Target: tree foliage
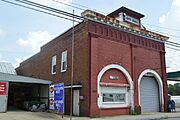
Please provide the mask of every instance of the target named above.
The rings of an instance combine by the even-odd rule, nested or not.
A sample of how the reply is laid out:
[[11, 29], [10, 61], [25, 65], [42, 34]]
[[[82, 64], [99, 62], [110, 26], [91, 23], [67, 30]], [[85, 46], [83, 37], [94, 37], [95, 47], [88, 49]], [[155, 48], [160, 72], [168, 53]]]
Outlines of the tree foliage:
[[170, 84], [168, 86], [168, 94], [173, 95], [171, 96], [175, 96], [180, 95], [180, 83], [175, 83], [174, 85]]

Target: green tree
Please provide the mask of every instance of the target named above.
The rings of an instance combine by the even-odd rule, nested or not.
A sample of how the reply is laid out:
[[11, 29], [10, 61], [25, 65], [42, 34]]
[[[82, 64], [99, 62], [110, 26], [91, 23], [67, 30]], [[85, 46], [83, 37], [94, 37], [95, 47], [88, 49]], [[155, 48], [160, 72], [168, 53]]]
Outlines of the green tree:
[[180, 95], [180, 83], [175, 83], [174, 85], [170, 84], [168, 86], [168, 93], [171, 95], [175, 96]]
[[180, 83], [176, 83], [175, 85], [174, 83], [174, 87], [176, 95], [180, 95]]
[[174, 86], [171, 84], [169, 84], [168, 87], [168, 94], [173, 95], [175, 94]]

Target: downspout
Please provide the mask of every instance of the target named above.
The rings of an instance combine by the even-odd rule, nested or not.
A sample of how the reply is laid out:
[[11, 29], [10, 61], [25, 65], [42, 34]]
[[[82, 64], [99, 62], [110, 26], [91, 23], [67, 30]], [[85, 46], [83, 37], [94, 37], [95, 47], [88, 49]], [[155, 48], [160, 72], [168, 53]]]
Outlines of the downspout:
[[[167, 111], [167, 98], [166, 100], [167, 96], [166, 93], [167, 95], [167, 89], [164, 88], [167, 88], [167, 82], [166, 75], [166, 71], [165, 56], [165, 51], [163, 48], [163, 51], [160, 51], [160, 55], [161, 61], [160, 60], [161, 64], [161, 69], [162, 67], [161, 72], [162, 76], [163, 88], [165, 90], [163, 90], [165, 94], [164, 95], [164, 104], [162, 104], [163, 103], [162, 100], [161, 100], [161, 112], [163, 112]], [[161, 99], [162, 99], [163, 96], [161, 95], [162, 96]]]
[[88, 56], [89, 62], [89, 74], [88, 72], [89, 76], [89, 109], [88, 113], [89, 115], [87, 116], [91, 116], [91, 37], [89, 31], [89, 24], [87, 24], [87, 32], [88, 30], [87, 34], [88, 38], [87, 37], [89, 45], [88, 48], [89, 46], [89, 52]]
[[[135, 74], [134, 67], [135, 61], [134, 63], [135, 58], [133, 50], [134, 45], [132, 44], [134, 43], [130, 43], [131, 51], [131, 76], [133, 84], [132, 85], [134, 86], [134, 79], [135, 77], [134, 78]], [[134, 110], [134, 87], [133, 88], [132, 90], [130, 87], [130, 93], [131, 97], [129, 98], [131, 98], [130, 102], [131, 108], [131, 114]]]

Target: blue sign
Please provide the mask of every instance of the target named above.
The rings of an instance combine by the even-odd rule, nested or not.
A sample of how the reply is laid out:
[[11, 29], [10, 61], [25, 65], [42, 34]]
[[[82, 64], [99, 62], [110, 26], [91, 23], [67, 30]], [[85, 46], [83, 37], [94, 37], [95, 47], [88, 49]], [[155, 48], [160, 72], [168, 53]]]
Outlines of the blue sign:
[[54, 84], [53, 86], [54, 90], [53, 94], [55, 95], [52, 95], [54, 99], [53, 98], [54, 102], [53, 100], [54, 103], [54, 106], [52, 106], [52, 110], [54, 107], [54, 110], [58, 110], [64, 113], [64, 83], [60, 83], [58, 84]]

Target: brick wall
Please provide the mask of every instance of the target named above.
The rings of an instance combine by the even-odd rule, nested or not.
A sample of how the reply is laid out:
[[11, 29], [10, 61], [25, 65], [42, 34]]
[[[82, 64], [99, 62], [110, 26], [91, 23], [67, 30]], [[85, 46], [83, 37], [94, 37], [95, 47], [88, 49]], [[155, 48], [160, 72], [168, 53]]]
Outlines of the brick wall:
[[[104, 66], [111, 64], [118, 64], [124, 67], [128, 72], [131, 76], [134, 82], [134, 102], [135, 106], [139, 106], [138, 99], [138, 78], [141, 72], [146, 69], [153, 69], [159, 74], [163, 81], [164, 89], [165, 109], [166, 111], [167, 91], [167, 87], [165, 65], [165, 58], [164, 43], [131, 34], [112, 27], [98, 23], [90, 21], [76, 25], [75, 30], [75, 47], [74, 70], [74, 83], [81, 83], [82, 87], [80, 90], [80, 96], [84, 96], [84, 100], [80, 101], [80, 116], [101, 116], [108, 115], [127, 114], [130, 112], [130, 108], [108, 109], [99, 109], [97, 105], [97, 76]], [[41, 51], [32, 57], [25, 61], [21, 63], [19, 67], [16, 69], [18, 74], [51, 80], [54, 83], [64, 82], [66, 86], [70, 84], [71, 76], [71, 49], [72, 31], [70, 28], [68, 31], [41, 47]], [[68, 56], [68, 67], [65, 73], [60, 73], [61, 52], [65, 50], [67, 50]], [[53, 55], [57, 55], [57, 71], [56, 75], [51, 75], [51, 59]], [[65, 110], [67, 115], [69, 112], [70, 91], [69, 89], [65, 91], [66, 106]], [[124, 79], [124, 83], [126, 82]]]
[[[152, 69], [156, 71], [160, 76], [163, 81], [164, 91], [164, 101], [165, 105], [164, 106], [166, 112], [167, 101], [166, 103], [167, 98], [166, 93], [167, 95], [167, 85], [165, 73], [166, 73], [165, 68], [165, 60], [164, 43], [131, 34], [111, 27], [96, 23], [92, 22], [90, 23], [89, 24], [89, 28], [91, 39], [91, 97], [90, 116], [101, 116], [103, 112], [105, 116], [106, 115], [110, 115], [109, 111], [110, 110], [103, 110], [98, 108], [97, 103], [97, 77], [102, 68], [110, 64], [117, 64], [123, 66], [128, 72], [132, 78], [134, 82], [134, 104], [135, 106], [139, 106], [138, 93], [138, 78], [141, 73], [146, 69]], [[121, 109], [118, 111], [126, 111], [126, 115], [130, 111], [125, 108], [123, 109]], [[110, 114], [112, 115], [116, 115], [118, 110], [116, 110], [115, 111]]]
[[[72, 29], [70, 29], [64, 33], [48, 43], [41, 47], [41, 51], [35, 55], [20, 64], [20, 66], [16, 69], [18, 74], [28, 76], [44, 79], [50, 80], [54, 83], [59, 83], [64, 82], [65, 85], [70, 85], [71, 81], [71, 59], [71, 55]], [[84, 100], [80, 102], [79, 107], [80, 105], [80, 115], [83, 116], [88, 116], [89, 110], [88, 112], [89, 101], [88, 92], [89, 88], [88, 83], [89, 85], [89, 56], [88, 51], [89, 53], [88, 45], [89, 47], [88, 40], [88, 35], [86, 25], [86, 23], [83, 23], [76, 26], [75, 27], [75, 34], [74, 63], [74, 84], [81, 84], [83, 88], [80, 88], [80, 96], [84, 96]], [[61, 70], [61, 53], [66, 50], [67, 50], [67, 71], [62, 73]], [[70, 101], [70, 90], [66, 88], [65, 93], [65, 97], [66, 101], [65, 108], [65, 113], [69, 115]], [[51, 59], [55, 54], [57, 57], [56, 75], [51, 75]]]

